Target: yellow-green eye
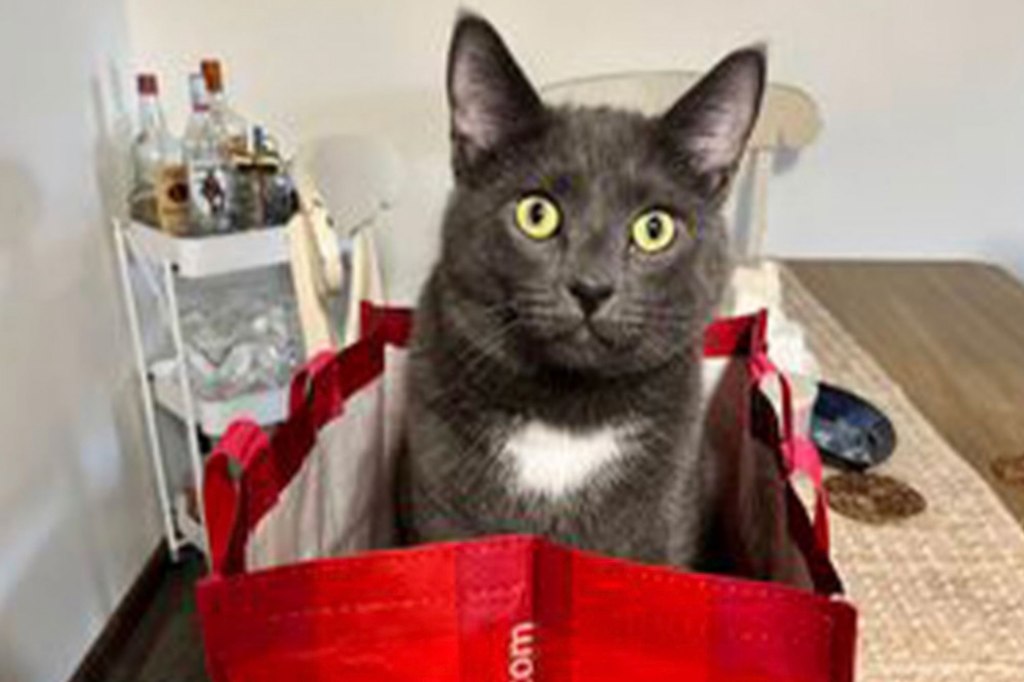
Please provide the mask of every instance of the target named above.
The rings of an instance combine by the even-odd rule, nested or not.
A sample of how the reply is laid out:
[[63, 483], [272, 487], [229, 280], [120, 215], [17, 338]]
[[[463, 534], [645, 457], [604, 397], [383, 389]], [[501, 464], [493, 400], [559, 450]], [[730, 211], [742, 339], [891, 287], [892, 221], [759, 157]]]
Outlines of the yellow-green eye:
[[561, 214], [559, 209], [553, 201], [539, 194], [533, 194], [524, 197], [517, 202], [515, 209], [515, 217], [517, 225], [524, 233], [534, 239], [541, 240], [548, 239], [556, 233], [561, 223]]
[[634, 243], [638, 248], [647, 253], [652, 253], [660, 251], [668, 247], [672, 242], [676, 233], [675, 219], [667, 212], [662, 210], [652, 210], [644, 213], [634, 220], [631, 227], [631, 236]]

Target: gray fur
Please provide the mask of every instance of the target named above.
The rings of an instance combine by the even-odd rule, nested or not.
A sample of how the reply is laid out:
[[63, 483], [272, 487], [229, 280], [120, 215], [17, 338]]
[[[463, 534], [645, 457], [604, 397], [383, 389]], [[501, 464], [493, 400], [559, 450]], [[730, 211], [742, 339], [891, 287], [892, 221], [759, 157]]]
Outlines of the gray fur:
[[[407, 542], [422, 542], [507, 532], [536, 533], [591, 550], [648, 562], [692, 565], [702, 562], [700, 536], [709, 523], [707, 482], [712, 465], [700, 447], [701, 339], [728, 276], [728, 247], [720, 210], [731, 175], [756, 117], [764, 81], [764, 56], [754, 49], [733, 54], [658, 120], [619, 110], [543, 106], [493, 29], [479, 17], [466, 15], [456, 25], [449, 61], [455, 183], [444, 218], [442, 252], [418, 304], [410, 364], [409, 447], [399, 466], [400, 526]], [[581, 432], [610, 423], [634, 428], [627, 453], [576, 493], [556, 499], [516, 491], [501, 450], [509, 433], [529, 419]], [[513, 206], [524, 194], [538, 191], [552, 197], [563, 211], [563, 226], [555, 239], [534, 242], [514, 227]], [[666, 209], [688, 226], [663, 253], [644, 254], [629, 245], [629, 224], [637, 215], [651, 208]], [[611, 297], [588, 319], [569, 289], [580, 282], [614, 288]]]

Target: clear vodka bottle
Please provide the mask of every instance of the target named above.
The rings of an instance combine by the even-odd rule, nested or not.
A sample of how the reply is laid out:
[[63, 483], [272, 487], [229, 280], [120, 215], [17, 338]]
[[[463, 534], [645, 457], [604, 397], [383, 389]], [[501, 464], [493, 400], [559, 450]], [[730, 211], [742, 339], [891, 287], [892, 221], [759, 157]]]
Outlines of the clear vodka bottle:
[[248, 124], [246, 120], [231, 107], [225, 94], [223, 72], [220, 61], [213, 59], [206, 59], [201, 62], [201, 71], [209, 96], [210, 114], [217, 124], [222, 127], [226, 134], [225, 140], [230, 154], [243, 155], [247, 152]]
[[133, 143], [132, 151], [134, 170], [133, 188], [129, 200], [132, 218], [159, 227], [174, 234], [180, 234], [186, 227], [188, 219], [188, 197], [184, 166], [182, 162], [180, 144], [170, 133], [160, 104], [158, 82], [155, 74], [143, 73], [136, 77], [139, 101], [139, 131]]
[[187, 124], [184, 140], [184, 147], [188, 178], [192, 228], [196, 234], [214, 234], [227, 232], [232, 229], [233, 185], [233, 168], [227, 143], [227, 132], [212, 115], [204, 78], [198, 74], [192, 74], [189, 81], [192, 112]]

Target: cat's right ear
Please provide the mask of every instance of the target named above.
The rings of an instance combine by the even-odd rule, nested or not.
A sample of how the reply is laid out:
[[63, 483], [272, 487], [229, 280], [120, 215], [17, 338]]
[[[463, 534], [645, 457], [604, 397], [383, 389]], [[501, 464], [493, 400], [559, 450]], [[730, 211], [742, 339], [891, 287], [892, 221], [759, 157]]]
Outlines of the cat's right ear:
[[481, 159], [487, 156], [511, 138], [541, 123], [544, 108], [539, 97], [494, 28], [478, 15], [462, 12], [457, 20], [449, 51], [447, 85], [451, 119], [451, 133], [453, 148], [453, 165], [456, 176], [461, 177]]

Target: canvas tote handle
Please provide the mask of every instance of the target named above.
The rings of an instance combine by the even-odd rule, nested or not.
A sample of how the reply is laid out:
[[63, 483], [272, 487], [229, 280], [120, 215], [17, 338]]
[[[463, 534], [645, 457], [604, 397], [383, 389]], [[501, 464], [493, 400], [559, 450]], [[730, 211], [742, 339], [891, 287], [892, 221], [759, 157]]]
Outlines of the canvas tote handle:
[[294, 173], [299, 199], [299, 209], [287, 226], [290, 250], [291, 270], [306, 358], [311, 359], [321, 351], [335, 349], [338, 345], [338, 336], [331, 323], [324, 301], [327, 297], [341, 294], [344, 282], [339, 241], [330, 223], [330, 219], [323, 201], [308, 174], [299, 169]]

